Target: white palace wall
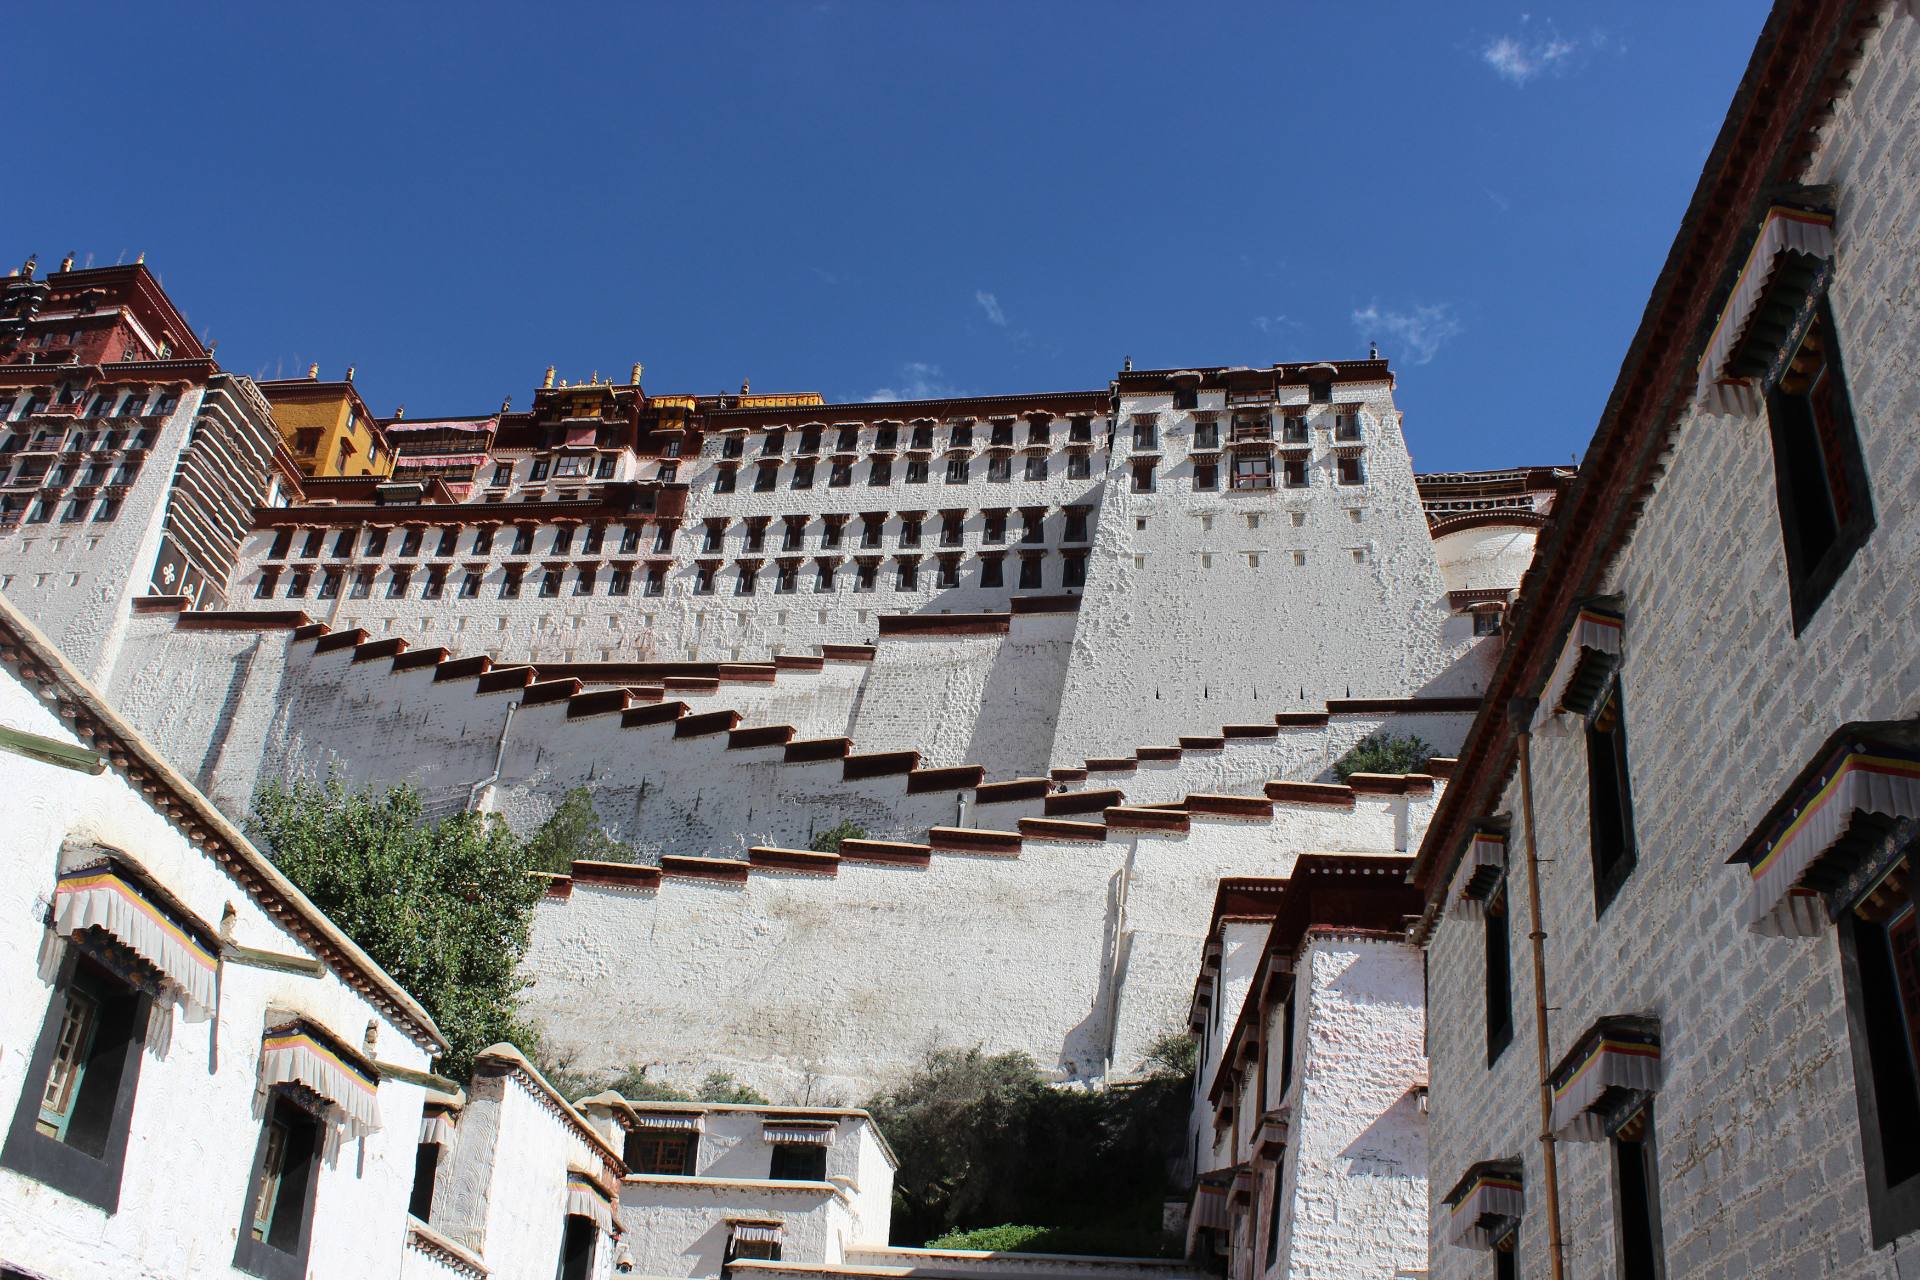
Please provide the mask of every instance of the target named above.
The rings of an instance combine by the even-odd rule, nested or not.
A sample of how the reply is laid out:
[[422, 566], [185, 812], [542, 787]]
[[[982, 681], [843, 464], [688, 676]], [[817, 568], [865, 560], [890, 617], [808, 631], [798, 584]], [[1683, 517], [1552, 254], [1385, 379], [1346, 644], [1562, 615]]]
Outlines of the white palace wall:
[[710, 1070], [727, 1070], [774, 1096], [860, 1097], [907, 1070], [926, 1050], [940, 1044], [1026, 1051], [1064, 1080], [1133, 1074], [1156, 1036], [1182, 1026], [1217, 882], [1225, 875], [1284, 875], [1303, 850], [1393, 853], [1423, 831], [1433, 791], [1355, 795], [1340, 803], [1273, 803], [1271, 816], [1110, 810], [1092, 839], [1033, 836], [974, 853], [935, 834], [934, 847], [850, 843], [839, 858], [755, 858], [753, 866], [672, 861], [653, 875], [580, 866], [540, 905], [526, 962], [528, 1006], [559, 1050], [590, 1071], [644, 1064], [668, 1081], [694, 1082]]

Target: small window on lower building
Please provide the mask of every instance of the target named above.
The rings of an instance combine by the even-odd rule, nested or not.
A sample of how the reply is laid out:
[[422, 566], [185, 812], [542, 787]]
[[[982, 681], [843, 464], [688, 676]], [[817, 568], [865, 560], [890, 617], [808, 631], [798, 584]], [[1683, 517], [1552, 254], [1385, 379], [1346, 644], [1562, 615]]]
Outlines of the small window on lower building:
[[312, 1209], [322, 1150], [320, 1124], [315, 1116], [282, 1091], [269, 1094], [234, 1260], [236, 1268], [274, 1280], [304, 1276], [310, 1236]]
[[939, 563], [937, 586], [944, 590], [957, 588], [960, 584], [959, 559], [950, 557], [942, 557]]
[[1062, 587], [1069, 590], [1077, 590], [1084, 587], [1086, 559], [1084, 553], [1071, 553], [1063, 556]]
[[895, 585], [896, 591], [910, 591], [917, 590], [917, 564], [909, 561], [901, 561], [898, 566]]
[[999, 588], [1004, 586], [1004, 558], [1000, 556], [982, 557], [981, 563], [980, 584], [981, 588]]
[[1042, 585], [1043, 559], [1039, 556], [1023, 556], [1020, 562], [1019, 589], [1026, 590], [1039, 589]]
[[1473, 612], [1473, 635], [1478, 636], [1496, 635], [1500, 633], [1504, 614], [1501, 609], [1478, 609]]
[[827, 1146], [809, 1143], [774, 1143], [772, 1147], [769, 1176], [770, 1180], [787, 1180], [820, 1182], [826, 1179]]
[[1485, 1016], [1487, 1039], [1487, 1060], [1489, 1067], [1499, 1058], [1511, 1041], [1513, 1033], [1509, 905], [1508, 885], [1503, 881], [1488, 898], [1485, 909], [1484, 974]]
[[676, 1176], [693, 1176], [696, 1170], [697, 1135], [688, 1131], [660, 1132], [636, 1131], [625, 1135], [624, 1159], [631, 1173]]
[[121, 1172], [147, 1017], [147, 1002], [133, 986], [70, 944], [27, 1067], [27, 1078], [0, 1160], [8, 1168], [111, 1212], [117, 1207]]
[[648, 570], [645, 585], [645, 595], [649, 597], [659, 597], [664, 594], [665, 578], [665, 569], [660, 567], [653, 567]]
[[459, 593], [462, 598], [470, 599], [478, 596], [482, 581], [482, 573], [474, 571], [464, 573]]
[[1337, 459], [1337, 480], [1340, 485], [1355, 486], [1365, 484], [1365, 471], [1362, 458], [1358, 456], [1343, 456]]
[[1620, 1275], [1623, 1280], [1662, 1280], [1665, 1274], [1658, 1203], [1659, 1183], [1655, 1156], [1652, 1107], [1650, 1103], [1618, 1129], [1610, 1141], [1616, 1184], [1616, 1225]]
[[1876, 883], [1839, 915], [1838, 923], [1871, 1232], [1876, 1249], [1920, 1228], [1920, 1092], [1920, 922], [1920, 878], [1914, 874], [1920, 859], [1920, 843], [1911, 842]]
[[539, 595], [543, 598], [553, 598], [559, 595], [564, 571], [553, 569], [543, 571], [539, 591]]
[[594, 1261], [600, 1232], [594, 1221], [585, 1215], [570, 1214], [566, 1218], [556, 1280], [590, 1280], [594, 1273]]
[[1589, 785], [1590, 842], [1597, 916], [1604, 912], [1633, 870], [1636, 858], [1623, 703], [1618, 676], [1613, 678], [1597, 703], [1586, 728]]
[[414, 1177], [408, 1211], [413, 1218], [423, 1222], [430, 1222], [435, 1180], [442, 1148], [439, 1142], [423, 1142], [417, 1145]]
[[616, 568], [609, 573], [607, 595], [612, 596], [624, 596], [629, 594], [631, 582], [631, 571], [625, 568]]
[[1151, 461], [1136, 461], [1132, 467], [1132, 491], [1137, 493], [1154, 492], [1154, 479], [1155, 463]]
[[271, 598], [277, 586], [279, 578], [279, 570], [270, 568], [263, 571], [257, 583], [254, 595], [256, 599]]
[[1195, 463], [1193, 470], [1193, 486], [1196, 491], [1214, 491], [1218, 489], [1219, 484], [1217, 463]]
[[855, 590], [861, 592], [869, 592], [875, 590], [877, 582], [878, 564], [870, 562], [861, 562], [857, 567], [855, 585]]
[[1069, 479], [1084, 479], [1090, 477], [1090, 455], [1084, 451], [1069, 453], [1067, 460], [1067, 475]]

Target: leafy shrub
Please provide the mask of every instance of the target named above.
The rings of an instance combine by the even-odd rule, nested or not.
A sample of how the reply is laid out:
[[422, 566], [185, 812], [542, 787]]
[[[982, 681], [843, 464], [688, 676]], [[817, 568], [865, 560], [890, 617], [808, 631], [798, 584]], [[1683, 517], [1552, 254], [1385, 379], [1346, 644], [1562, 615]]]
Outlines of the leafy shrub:
[[850, 820], [844, 820], [831, 829], [816, 834], [810, 844], [810, 849], [817, 852], [838, 853], [842, 842], [848, 839], [864, 839], [869, 834], [866, 830]]
[[1182, 1030], [1165, 1032], [1150, 1044], [1145, 1059], [1149, 1078], [1189, 1083], [1196, 1071], [1198, 1063], [1198, 1040], [1192, 1033]]
[[1336, 775], [1342, 782], [1354, 773], [1406, 774], [1423, 771], [1434, 752], [1433, 746], [1416, 735], [1401, 737], [1378, 731], [1360, 740], [1333, 765]]
[[631, 847], [612, 838], [601, 825], [588, 787], [580, 786], [569, 790], [551, 816], [527, 841], [540, 869], [565, 874], [575, 860], [631, 863], [639, 861], [638, 853]]
[[997, 1226], [948, 1233], [927, 1242], [927, 1248], [1001, 1252], [1152, 1256], [1177, 1256], [1177, 1250], [1161, 1231], [1108, 1230], [1004, 1224]]

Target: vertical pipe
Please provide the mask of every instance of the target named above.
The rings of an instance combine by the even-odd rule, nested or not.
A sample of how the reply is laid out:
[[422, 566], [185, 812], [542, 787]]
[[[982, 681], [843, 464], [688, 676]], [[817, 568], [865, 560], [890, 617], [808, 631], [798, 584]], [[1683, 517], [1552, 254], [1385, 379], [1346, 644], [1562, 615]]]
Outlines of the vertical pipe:
[[1535, 1026], [1539, 1076], [1540, 1132], [1547, 1206], [1552, 1280], [1565, 1280], [1556, 1145], [1551, 1122], [1552, 1099], [1550, 1051], [1545, 990], [1544, 931], [1542, 927], [1530, 755], [1531, 725], [1537, 705], [1536, 699], [1514, 699], [1509, 706], [1509, 715], [1516, 732], [1519, 777], [1525, 830], [1530, 914]]

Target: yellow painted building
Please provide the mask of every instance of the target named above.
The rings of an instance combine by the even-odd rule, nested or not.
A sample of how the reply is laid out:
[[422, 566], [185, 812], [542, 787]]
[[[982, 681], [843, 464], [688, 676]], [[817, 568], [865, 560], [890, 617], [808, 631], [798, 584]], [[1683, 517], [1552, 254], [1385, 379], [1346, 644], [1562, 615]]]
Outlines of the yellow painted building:
[[287, 447], [304, 476], [335, 477], [388, 476], [393, 471], [393, 456], [377, 421], [350, 381], [319, 382], [316, 369], [307, 378], [261, 382], [258, 387], [270, 404]]

